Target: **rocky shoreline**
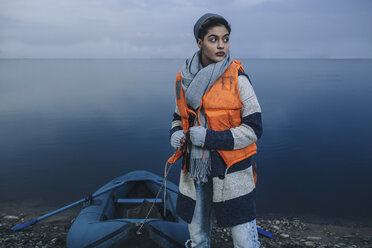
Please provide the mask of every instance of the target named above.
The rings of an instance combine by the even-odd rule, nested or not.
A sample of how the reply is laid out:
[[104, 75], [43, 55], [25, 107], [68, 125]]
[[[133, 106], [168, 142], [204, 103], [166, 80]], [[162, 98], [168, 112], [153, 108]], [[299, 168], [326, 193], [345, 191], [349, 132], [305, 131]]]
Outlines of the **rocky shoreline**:
[[[286, 247], [290, 248], [299, 247], [312, 247], [327, 248], [334, 247], [357, 248], [372, 247], [372, 227], [358, 227], [308, 223], [296, 218], [271, 218], [257, 219], [257, 226], [273, 233], [274, 239], [272, 239], [259, 235], [259, 239], [262, 248], [269, 248]], [[214, 237], [222, 237], [214, 239], [213, 247], [219, 247], [228, 248], [233, 247], [230, 232], [226, 229], [214, 228]]]
[[[355, 248], [372, 247], [372, 226], [360, 227], [362, 226], [343, 225], [315, 224], [295, 218], [264, 217], [266, 218], [258, 218], [257, 223], [258, 226], [270, 232], [274, 235], [274, 240], [260, 235], [259, 239], [262, 248], [291, 247], [321, 247], [319, 248], [340, 247]], [[3, 211], [0, 215], [0, 247], [13, 247], [17, 248], [24, 247], [44, 248], [53, 247], [65, 247], [65, 242], [68, 230], [80, 209], [69, 210], [57, 215], [44, 220], [34, 225], [15, 232], [11, 230], [13, 226], [33, 219], [39, 217], [34, 213], [22, 212], [10, 209], [7, 211]], [[219, 228], [214, 226], [212, 236], [212, 247], [217, 248], [232, 248], [233, 246], [230, 231], [225, 228]]]

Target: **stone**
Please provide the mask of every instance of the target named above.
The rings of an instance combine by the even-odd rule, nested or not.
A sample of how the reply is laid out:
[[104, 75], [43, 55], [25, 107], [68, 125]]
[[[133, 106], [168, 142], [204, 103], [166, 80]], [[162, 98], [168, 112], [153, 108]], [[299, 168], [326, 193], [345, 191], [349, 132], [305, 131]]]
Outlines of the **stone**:
[[314, 245], [315, 244], [311, 241], [306, 241], [305, 244], [305, 246], [309, 247], [313, 247]]
[[280, 229], [277, 225], [273, 225], [272, 228], [276, 229], [274, 230], [279, 230]]
[[289, 235], [284, 233], [279, 235], [284, 238], [289, 238]]
[[306, 239], [311, 240], [321, 240], [322, 238], [321, 237], [313, 236], [310, 236], [306, 237]]
[[9, 215], [5, 216], [2, 218], [9, 220], [18, 220], [19, 218], [20, 217]]
[[343, 236], [343, 238], [348, 239], [356, 237], [355, 236], [350, 234], [348, 235]]

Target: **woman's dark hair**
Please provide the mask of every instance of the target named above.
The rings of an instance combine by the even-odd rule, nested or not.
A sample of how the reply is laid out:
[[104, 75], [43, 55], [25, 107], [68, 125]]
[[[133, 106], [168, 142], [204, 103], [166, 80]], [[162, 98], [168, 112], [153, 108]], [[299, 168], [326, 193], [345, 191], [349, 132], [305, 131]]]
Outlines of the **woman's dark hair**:
[[199, 30], [198, 37], [199, 38], [202, 40], [204, 40], [204, 36], [207, 34], [209, 29], [216, 26], [225, 26], [229, 33], [230, 35], [231, 29], [230, 25], [224, 18], [218, 17], [212, 17], [208, 19], [201, 25], [201, 26]]

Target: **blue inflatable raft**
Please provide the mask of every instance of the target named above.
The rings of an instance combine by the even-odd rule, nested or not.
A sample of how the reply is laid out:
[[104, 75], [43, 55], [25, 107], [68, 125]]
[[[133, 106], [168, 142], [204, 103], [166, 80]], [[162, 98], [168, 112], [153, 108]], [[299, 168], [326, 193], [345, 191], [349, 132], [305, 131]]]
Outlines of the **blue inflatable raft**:
[[[167, 181], [166, 198], [164, 205], [162, 192], [159, 198], [155, 200], [156, 195], [163, 182], [163, 178], [146, 171], [135, 171], [119, 177], [111, 181], [96, 191], [95, 194], [102, 192], [113, 186], [122, 184], [121, 186], [92, 199], [88, 205], [84, 207], [75, 220], [68, 233], [67, 240], [67, 248], [98, 247], [150, 247], [159, 248], [184, 247], [185, 242], [189, 237], [187, 223], [178, 217], [176, 213], [176, 204], [178, 188], [175, 184]], [[141, 234], [137, 232], [149, 211], [154, 200], [155, 206], [150, 213], [150, 216], [140, 230]]]

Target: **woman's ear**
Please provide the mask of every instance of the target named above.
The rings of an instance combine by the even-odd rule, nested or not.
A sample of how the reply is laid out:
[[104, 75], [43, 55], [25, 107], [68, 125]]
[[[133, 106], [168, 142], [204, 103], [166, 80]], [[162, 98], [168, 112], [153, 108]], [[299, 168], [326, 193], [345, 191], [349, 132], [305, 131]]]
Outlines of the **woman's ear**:
[[197, 43], [199, 48], [201, 48], [202, 44], [203, 41], [199, 38], [198, 39]]

